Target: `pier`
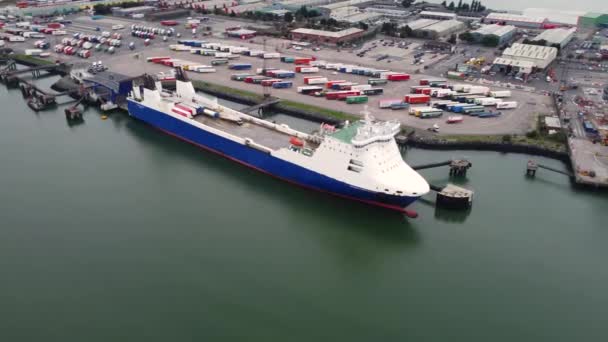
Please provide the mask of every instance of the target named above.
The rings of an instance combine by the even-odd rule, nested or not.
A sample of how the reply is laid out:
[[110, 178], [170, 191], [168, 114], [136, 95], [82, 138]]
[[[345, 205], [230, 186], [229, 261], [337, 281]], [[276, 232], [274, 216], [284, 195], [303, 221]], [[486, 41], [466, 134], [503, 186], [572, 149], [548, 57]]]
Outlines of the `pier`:
[[440, 167], [445, 166], [449, 166], [450, 168], [449, 174], [452, 176], [466, 176], [468, 168], [472, 167], [472, 163], [464, 159], [460, 160], [456, 159], [454, 160], [450, 160], [434, 163], [425, 164], [416, 166], [412, 166], [412, 169], [419, 170]]
[[571, 178], [574, 178], [574, 174], [570, 172], [557, 169], [541, 164], [538, 163], [532, 160], [527, 161], [526, 171], [526, 175], [531, 177], [535, 177], [536, 173], [539, 168], [562, 174], [567, 176]]
[[[447, 185], [441, 186], [429, 184], [431, 190], [437, 192], [436, 201], [436, 206], [454, 209], [469, 209], [472, 205], [474, 191], [470, 190], [448, 183]], [[449, 173], [450, 176], [466, 176], [468, 168], [472, 167], [472, 163], [464, 159], [456, 159], [414, 166], [411, 169], [418, 170], [447, 166], [450, 168]]]

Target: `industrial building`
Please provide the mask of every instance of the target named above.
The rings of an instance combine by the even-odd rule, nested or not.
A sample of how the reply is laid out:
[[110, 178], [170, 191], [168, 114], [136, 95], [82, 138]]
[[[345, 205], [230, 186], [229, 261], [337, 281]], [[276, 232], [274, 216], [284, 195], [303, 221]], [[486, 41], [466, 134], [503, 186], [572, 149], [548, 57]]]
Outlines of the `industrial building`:
[[249, 39], [254, 38], [257, 32], [253, 30], [243, 29], [237, 29], [235, 30], [226, 30], [225, 32], [227, 36], [235, 38], [244, 39]]
[[150, 6], [137, 6], [139, 7], [124, 8], [116, 7], [112, 8], [112, 15], [116, 16], [125, 17], [131, 17], [134, 15], [145, 15], [153, 12], [157, 10], [156, 7]]
[[404, 24], [408, 27], [414, 32], [435, 24], [439, 22], [438, 20], [426, 19], [420, 19]]
[[428, 11], [423, 11], [418, 14], [422, 18], [430, 19], [443, 20], [453, 20], [457, 17], [455, 13], [440, 12]]
[[528, 28], [543, 28], [547, 21], [547, 17], [530, 17], [522, 15], [503, 13], [491, 13], [483, 19], [483, 23], [488, 24], [512, 25], [517, 27]]
[[513, 69], [520, 72], [527, 74], [531, 73], [534, 69], [543, 70], [557, 58], [558, 49], [554, 47], [549, 47], [525, 44], [515, 43], [512, 46], [504, 50], [502, 57], [496, 58], [493, 63], [495, 68], [501, 71], [508, 71]]
[[360, 38], [365, 31], [357, 28], [350, 28], [335, 32], [302, 28], [291, 30], [291, 36], [293, 40], [300, 40], [323, 44], [328, 44], [335, 45], [345, 43]]
[[320, 14], [326, 17], [330, 17], [333, 12], [341, 8], [348, 7], [363, 7], [371, 4], [375, 1], [371, 0], [350, 0], [348, 1], [343, 1], [320, 6], [316, 9], [322, 13]]
[[367, 7], [369, 8], [365, 8], [365, 12], [376, 13], [388, 18], [402, 18], [406, 16], [409, 12], [408, 12], [404, 10], [397, 9], [393, 9], [374, 7]]
[[589, 12], [579, 17], [578, 26], [584, 28], [608, 27], [608, 14], [605, 14], [593, 12]]
[[338, 8], [331, 12], [330, 18], [334, 19], [340, 22], [356, 23], [364, 21], [368, 21], [376, 19], [381, 17], [382, 15], [377, 13], [371, 12], [365, 12], [361, 10], [357, 7], [349, 6]]
[[542, 40], [546, 41], [546, 46], [559, 46], [560, 49], [567, 45], [573, 38], [575, 34], [576, 30], [575, 28], [557, 28], [553, 29], [549, 29], [544, 31], [531, 40], [537, 42]]
[[583, 11], [565, 11], [547, 8], [528, 8], [523, 11], [523, 15], [529, 17], [547, 17], [547, 23], [553, 25], [558, 25], [577, 26], [579, 17], [587, 13]]
[[443, 37], [445, 37], [451, 34], [459, 31], [465, 29], [465, 24], [457, 20], [446, 20], [444, 21], [439, 21], [431, 25], [418, 30], [414, 30], [414, 34], [425, 38], [437, 39]]
[[487, 25], [483, 25], [478, 29], [471, 32], [475, 41], [479, 42], [483, 41], [486, 37], [493, 36], [497, 36], [500, 45], [504, 44], [510, 41], [513, 37], [517, 31], [517, 27], [510, 25], [506, 25], [491, 24]]

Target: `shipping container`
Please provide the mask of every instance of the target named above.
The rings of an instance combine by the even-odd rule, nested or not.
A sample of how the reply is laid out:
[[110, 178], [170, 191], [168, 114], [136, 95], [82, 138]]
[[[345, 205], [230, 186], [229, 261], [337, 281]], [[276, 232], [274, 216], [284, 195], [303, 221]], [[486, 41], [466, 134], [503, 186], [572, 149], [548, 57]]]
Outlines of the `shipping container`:
[[405, 96], [404, 101], [411, 104], [417, 104], [426, 103], [430, 102], [430, 97], [429, 95], [419, 94], [409, 94]]
[[501, 115], [501, 112], [493, 112], [489, 111], [491, 112], [483, 112], [475, 113], [477, 117], [482, 118], [486, 118], [497, 117]]
[[372, 88], [368, 89], [362, 90], [362, 94], [370, 96], [373, 95], [379, 95], [383, 94], [383, 89], [381, 88]]
[[390, 81], [406, 81], [410, 79], [410, 75], [408, 74], [401, 74], [393, 73], [395, 74], [391, 74], [387, 75], [387, 79]]
[[350, 90], [352, 86], [357, 85], [357, 83], [348, 82], [344, 82], [342, 83], [338, 83], [332, 84], [331, 90]]
[[368, 97], [366, 96], [347, 96], [346, 99], [346, 103], [349, 104], [354, 104], [367, 103], [368, 101]]
[[291, 81], [279, 81], [281, 82], [276, 82], [272, 84], [272, 87], [275, 88], [291, 88], [293, 84]]
[[263, 86], [272, 86], [273, 83], [280, 82], [283, 80], [279, 79], [265, 79], [267, 80], [263, 80], [260, 84]]
[[293, 62], [294, 64], [299, 65], [309, 65], [310, 63], [313, 59], [311, 58], [295, 58]]
[[211, 64], [214, 65], [219, 65], [228, 64], [229, 60], [227, 59], [215, 59], [211, 61]]
[[448, 110], [449, 110], [456, 113], [464, 113], [464, 110], [467, 108], [472, 107], [476, 107], [476, 105], [472, 104], [456, 104], [458, 105], [448, 106]]
[[280, 53], [264, 53], [261, 57], [264, 59], [276, 59], [280, 58]]
[[460, 72], [452, 71], [448, 71], [447, 74], [447, 78], [450, 79], [455, 79], [462, 80], [466, 78], [466, 76], [464, 73]]
[[316, 86], [302, 86], [297, 88], [297, 92], [299, 93], [306, 94], [311, 94], [315, 92], [320, 92], [324, 89], [322, 87]]
[[392, 110], [396, 110], [407, 109], [409, 108], [409, 104], [404, 102], [396, 102], [398, 103], [393, 103], [390, 105], [390, 109]]
[[507, 90], [502, 90], [504, 91], [490, 91], [489, 95], [492, 97], [497, 98], [503, 98], [510, 97], [511, 95], [511, 91]]
[[399, 103], [403, 102], [402, 99], [381, 99], [379, 102], [379, 108], [383, 109], [386, 108], [390, 108], [393, 103]]
[[491, 97], [484, 97], [480, 98], [476, 98], [474, 101], [474, 103], [482, 106], [493, 106], [500, 102], [502, 102], [502, 100]]
[[482, 106], [478, 105], [480, 106], [475, 106], [467, 107], [463, 109], [463, 112], [467, 114], [471, 114], [476, 113], [483, 112], [486, 110], [484, 106]]
[[345, 83], [348, 81], [344, 80], [333, 80], [326, 82], [326, 88], [328, 89], [332, 89], [332, 86], [335, 84]]
[[372, 88], [372, 86], [368, 84], [364, 84], [360, 85], [355, 85], [351, 86], [351, 90], [361, 90], [359, 91], [367, 90]]
[[234, 74], [232, 75], [231, 76], [231, 80], [242, 81], [246, 78], [249, 77], [254, 76], [256, 75], [248, 74]]
[[251, 69], [251, 64], [247, 64], [241, 63], [239, 64], [231, 64], [229, 65], [229, 69], [238, 70], [246, 70]]
[[317, 67], [308, 67], [298, 66], [295, 68], [295, 72], [302, 73], [315, 73], [319, 71], [319, 68]]
[[330, 100], [341, 99], [339, 98], [344, 98], [344, 99], [349, 96], [356, 96], [360, 95], [360, 91], [336, 91], [334, 92], [327, 92], [325, 95], [326, 99]]
[[488, 94], [490, 90], [488, 87], [482, 86], [471, 86], [468, 91], [469, 94], [480, 95], [484, 95]]
[[384, 79], [368, 79], [368, 84], [373, 85], [371, 86], [378, 85], [384, 85], [388, 83], [388, 80]]
[[435, 118], [440, 117], [443, 115], [443, 111], [438, 110], [436, 111], [429, 111], [421, 112], [419, 116], [419, 117], [423, 119], [428, 118]]
[[294, 57], [288, 57], [284, 56], [280, 58], [281, 62], [288, 63], [294, 63], [295, 59]]
[[306, 79], [305, 77], [305, 83], [309, 85], [325, 84], [327, 82], [327, 78], [323, 77], [318, 77], [320, 78], [310, 78]]
[[514, 101], [509, 101], [511, 102], [501, 102], [496, 104], [496, 108], [499, 109], [512, 109], [517, 108], [518, 104], [518, 103]]
[[30, 56], [38, 56], [44, 51], [41, 49], [25, 49], [25, 55]]

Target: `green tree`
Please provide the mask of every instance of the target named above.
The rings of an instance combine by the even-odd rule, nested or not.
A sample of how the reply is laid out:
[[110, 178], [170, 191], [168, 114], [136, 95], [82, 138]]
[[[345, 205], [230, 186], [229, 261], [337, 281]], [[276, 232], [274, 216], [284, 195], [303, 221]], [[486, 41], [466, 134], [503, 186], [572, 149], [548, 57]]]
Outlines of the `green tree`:
[[454, 1], [451, 1], [448, 7], [448, 9], [453, 11], [455, 9], [455, 5]]
[[400, 28], [400, 36], [401, 38], [412, 37], [413, 35], [413, 31], [409, 26], [405, 25]]
[[456, 9], [459, 10], [463, 9], [462, 8], [462, 4], [463, 6], [462, 0], [459, 0], [458, 4]]
[[444, 1], [440, 4], [445, 8], [447, 8], [447, 3], [448, 2]]
[[290, 12], [286, 12], [284, 16], [284, 20], [286, 23], [290, 23], [293, 22], [294, 18], [293, 14]]
[[448, 40], [448, 42], [452, 44], [456, 44], [457, 40], [457, 38], [456, 34], [452, 34]]
[[230, 17], [236, 17], [236, 14], [233, 9], [232, 11], [231, 9], [230, 13]]
[[358, 23], [359, 28], [363, 30], [367, 30], [369, 26], [364, 22], [362, 21]]

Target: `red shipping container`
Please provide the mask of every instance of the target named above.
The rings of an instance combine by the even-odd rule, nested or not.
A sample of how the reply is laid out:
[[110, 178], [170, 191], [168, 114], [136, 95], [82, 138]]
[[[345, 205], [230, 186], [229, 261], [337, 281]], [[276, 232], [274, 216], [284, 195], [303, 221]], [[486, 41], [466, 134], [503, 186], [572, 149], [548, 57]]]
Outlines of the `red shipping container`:
[[277, 82], [284, 81], [281, 79], [271, 79], [269, 80], [263, 80], [261, 83], [262, 86], [272, 86], [272, 84]]
[[424, 86], [424, 85], [428, 85], [429, 84], [429, 80], [427, 79], [422, 79], [419, 81], [419, 85]]
[[309, 84], [309, 81], [312, 79], [320, 78], [324, 78], [324, 76], [323, 76], [317, 75], [319, 76], [312, 76], [304, 77], [303, 79], [305, 84]]
[[341, 97], [345, 98], [348, 96], [356, 96], [360, 95], [360, 91], [337, 91], [335, 92], [330, 92], [326, 93], [326, 99], [331, 100], [336, 99], [340, 99]]
[[48, 23], [47, 26], [49, 28], [58, 29], [62, 27], [62, 24], [58, 23]]
[[298, 58], [294, 60], [294, 64], [297, 65], [309, 65], [309, 63], [313, 60], [315, 60], [312, 58]]
[[253, 77], [246, 77], [244, 80], [245, 83], [253, 83]]
[[391, 81], [406, 81], [410, 79], [410, 75], [408, 74], [391, 74], [387, 76], [387, 79]]
[[421, 93], [426, 95], [430, 95], [432, 90], [432, 88], [423, 88], [422, 90], [421, 88]]
[[426, 103], [430, 102], [430, 97], [429, 95], [419, 94], [410, 94], [405, 96], [404, 100], [408, 103], [413, 104], [417, 104]]
[[343, 83], [348, 82], [345, 80], [334, 80], [332, 81], [328, 81], [326, 84], [326, 88], [330, 89], [334, 84]]

